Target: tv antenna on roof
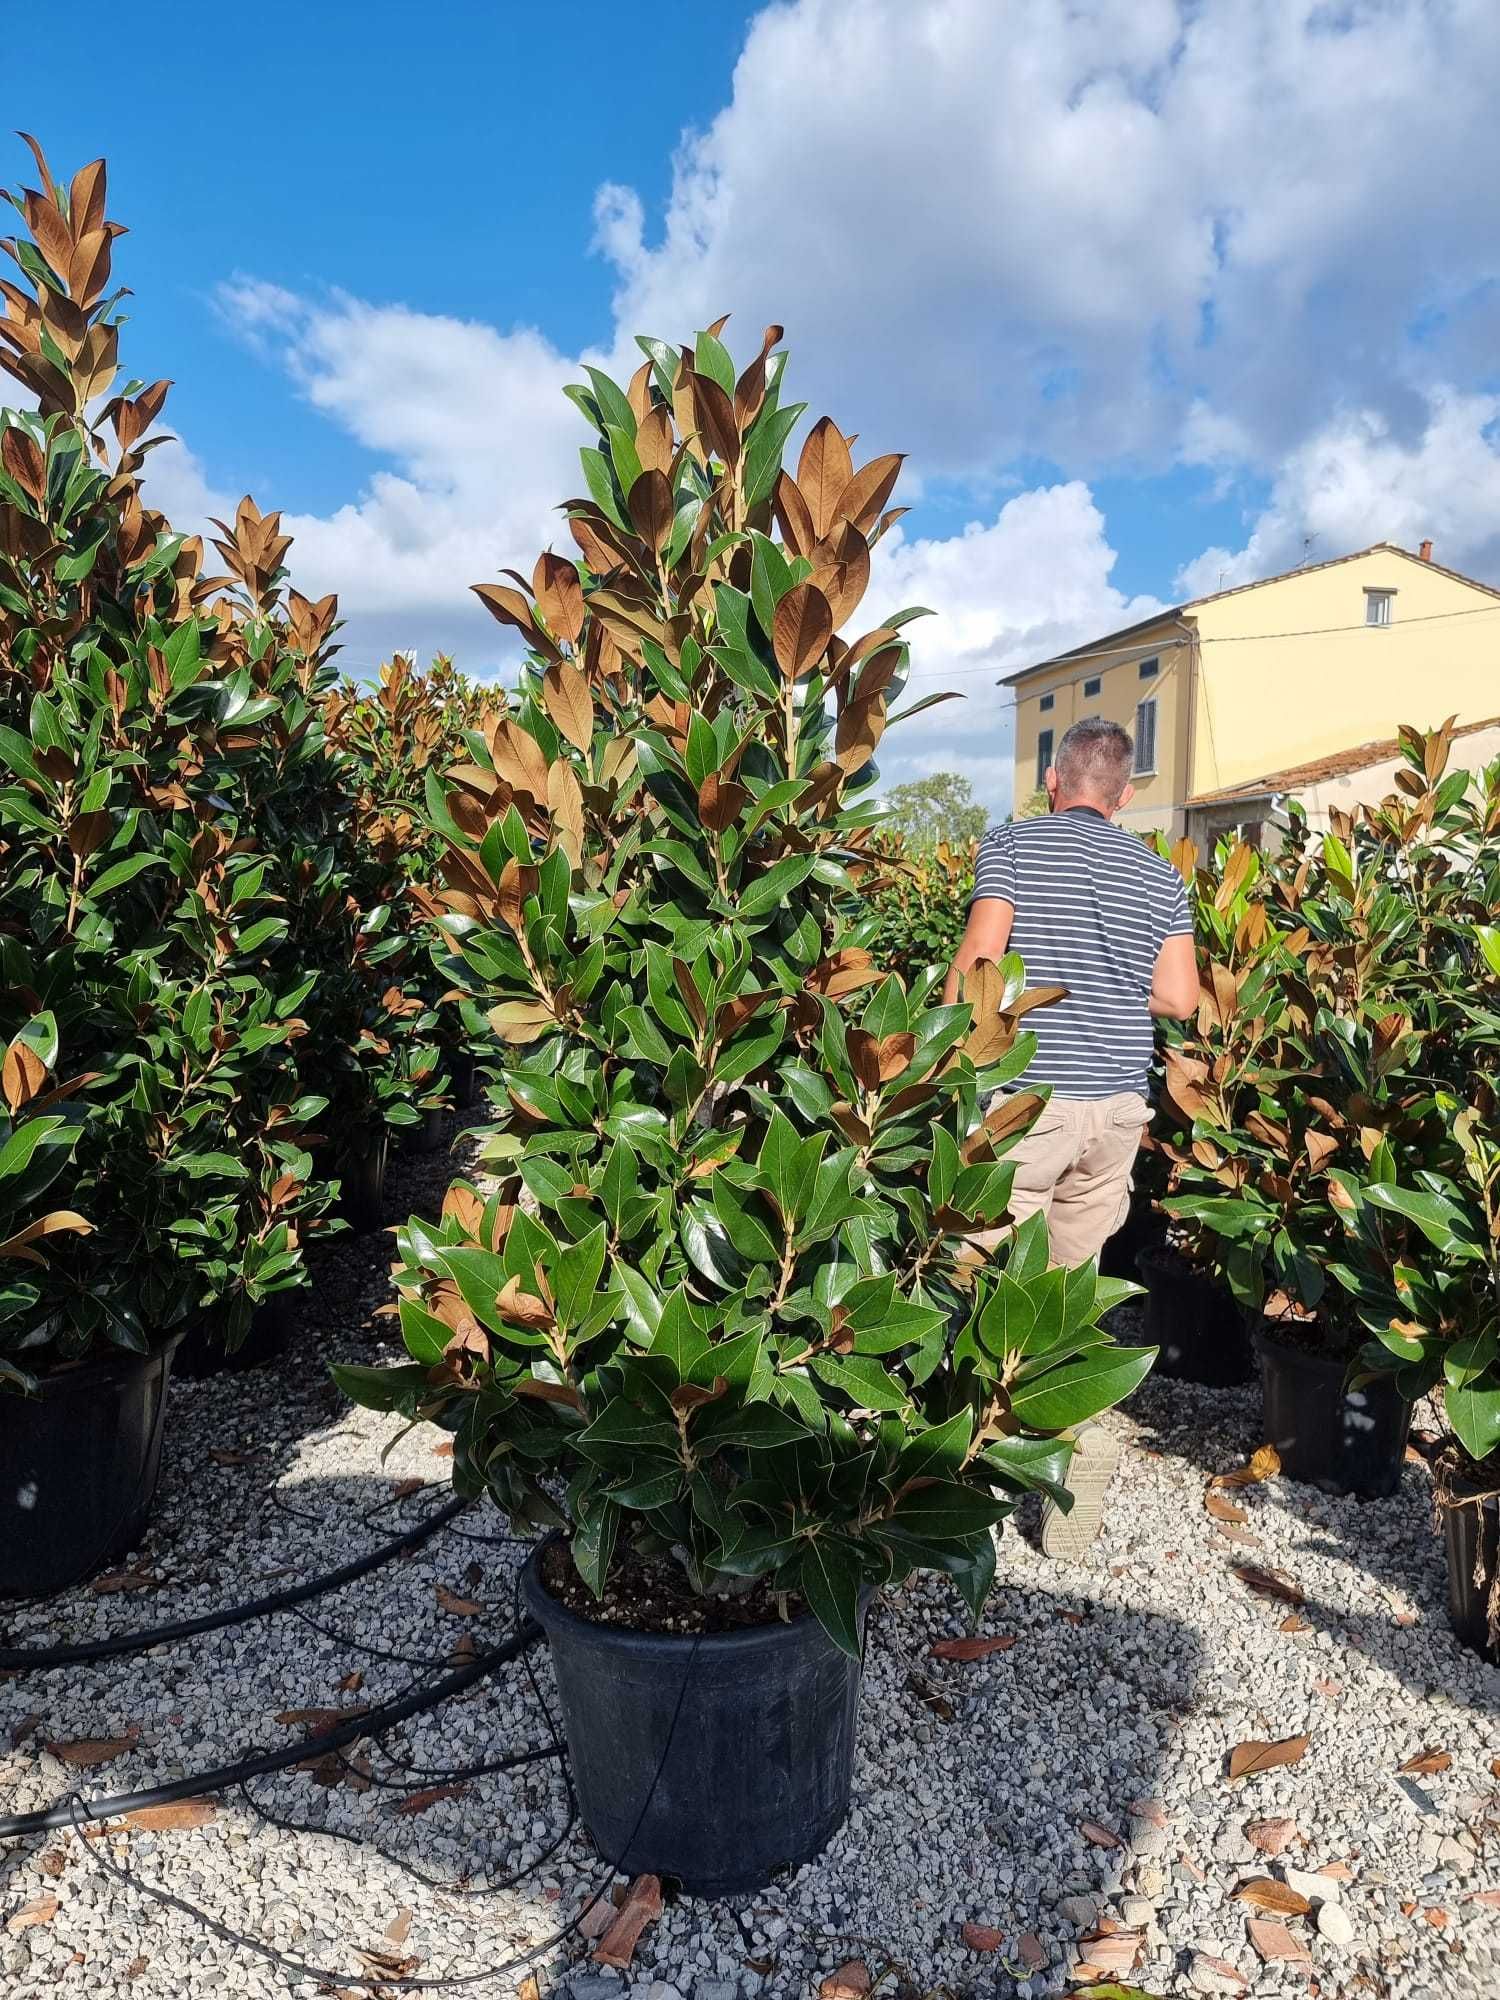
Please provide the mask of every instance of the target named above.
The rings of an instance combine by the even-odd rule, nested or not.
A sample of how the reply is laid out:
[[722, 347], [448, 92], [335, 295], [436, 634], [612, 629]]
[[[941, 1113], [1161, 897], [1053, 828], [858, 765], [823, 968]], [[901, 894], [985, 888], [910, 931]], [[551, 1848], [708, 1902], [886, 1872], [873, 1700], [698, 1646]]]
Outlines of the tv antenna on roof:
[[1309, 559], [1313, 545], [1317, 537], [1315, 533], [1308, 533], [1303, 536], [1301, 560], [1298, 567], [1305, 566]]

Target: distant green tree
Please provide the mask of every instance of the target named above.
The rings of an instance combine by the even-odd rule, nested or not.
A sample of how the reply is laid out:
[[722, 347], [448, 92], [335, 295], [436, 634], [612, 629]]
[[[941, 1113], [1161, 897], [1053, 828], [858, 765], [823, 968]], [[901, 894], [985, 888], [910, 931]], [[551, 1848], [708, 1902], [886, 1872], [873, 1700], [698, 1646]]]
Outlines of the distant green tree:
[[986, 811], [974, 798], [969, 780], [956, 772], [939, 772], [894, 788], [885, 797], [890, 812], [882, 827], [898, 835], [908, 850], [926, 851], [944, 842], [956, 848], [983, 836], [987, 825]]
[[1045, 815], [1049, 809], [1048, 795], [1044, 787], [1038, 786], [1034, 791], [1016, 805], [1011, 818], [1019, 820]]

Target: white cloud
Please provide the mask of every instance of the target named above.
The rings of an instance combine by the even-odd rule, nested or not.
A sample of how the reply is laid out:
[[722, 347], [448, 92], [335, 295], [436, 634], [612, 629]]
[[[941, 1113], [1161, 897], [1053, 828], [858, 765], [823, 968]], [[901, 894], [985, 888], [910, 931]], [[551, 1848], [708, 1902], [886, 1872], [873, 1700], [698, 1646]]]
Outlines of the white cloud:
[[1369, 409], [1338, 416], [1290, 453], [1244, 546], [1236, 551], [1212, 547], [1182, 569], [1177, 580], [1183, 596], [1195, 596], [1288, 569], [1308, 554], [1314, 561], [1386, 539], [1413, 549], [1431, 537], [1438, 561], [1485, 576], [1500, 574], [1500, 454], [1494, 430], [1500, 418], [1500, 395], [1433, 392], [1422, 425], [1413, 437], [1398, 435], [1383, 414]]
[[[903, 498], [939, 479], [998, 496], [1023, 454], [1043, 454], [1079, 477], [1180, 464], [1211, 467], [1225, 492], [1248, 471], [1276, 476], [1272, 500], [1240, 551], [1208, 550], [1183, 575], [1207, 587], [1296, 561], [1307, 532], [1323, 554], [1377, 538], [1436, 538], [1448, 559], [1500, 566], [1500, 521], [1487, 400], [1433, 382], [1475, 380], [1500, 293], [1500, 251], [1488, 193], [1500, 160], [1500, 10], [1485, 0], [1053, 0], [778, 0], [751, 21], [724, 109], [680, 143], [664, 214], [615, 181], [598, 190], [592, 247], [612, 263], [618, 291], [597, 355], [619, 375], [635, 365], [634, 330], [679, 338], [727, 309], [740, 350], [772, 319], [788, 326], [796, 393], [862, 433], [862, 451], [909, 450]], [[578, 486], [578, 418], [558, 392], [579, 366], [534, 328], [501, 328], [338, 295], [313, 300], [251, 275], [223, 288], [222, 311], [242, 336], [284, 364], [305, 400], [381, 461], [361, 491], [330, 515], [287, 515], [301, 587], [338, 590], [351, 621], [348, 658], [363, 668], [394, 646], [444, 646], [485, 667], [509, 650], [466, 586], [568, 537], [552, 509]], [[887, 770], [982, 760], [999, 802], [1007, 763], [989, 670], [1093, 634], [1134, 614], [1108, 580], [1112, 554], [1088, 488], [1075, 480], [1019, 494], [993, 519], [946, 540], [888, 541], [876, 571], [895, 599], [924, 598], [942, 616], [913, 630], [925, 687], [947, 665], [971, 694], [893, 738]], [[192, 460], [174, 464], [190, 510]]]
[[600, 236], [619, 266], [621, 322], [665, 332], [732, 308], [744, 322], [784, 321], [818, 400], [883, 448], [894, 439], [917, 451], [919, 469], [972, 477], [1022, 451], [1043, 451], [1081, 469], [1125, 453], [1166, 461], [1195, 402], [1206, 401], [1263, 455], [1280, 453], [1351, 392], [1394, 417], [1409, 398], [1416, 363], [1407, 325], [1434, 295], [1459, 319], [1500, 265], [1490, 190], [1500, 158], [1500, 123], [1490, 113], [1500, 69], [1500, 12], [1487, 0], [1353, 0], [1340, 7], [1306, 0], [1084, 0], [1062, 9], [1052, 0], [800, 0], [766, 9], [751, 25], [728, 106], [680, 152], [662, 229], [648, 242], [628, 191], [609, 189]]
[[1116, 556], [1107, 541], [1104, 520], [1085, 485], [1076, 481], [1017, 494], [990, 523], [971, 522], [954, 538], [904, 540], [899, 526], [876, 547], [870, 588], [863, 607], [873, 618], [911, 604], [927, 605], [942, 614], [909, 627], [914, 672], [904, 701], [949, 688], [963, 695], [962, 702], [945, 702], [889, 732], [879, 760], [885, 785], [941, 769], [962, 770], [994, 817], [1002, 816], [1012, 802], [1012, 702], [995, 683], [1002, 673], [1148, 615], [1159, 607], [1153, 598], [1128, 599], [1108, 581]]

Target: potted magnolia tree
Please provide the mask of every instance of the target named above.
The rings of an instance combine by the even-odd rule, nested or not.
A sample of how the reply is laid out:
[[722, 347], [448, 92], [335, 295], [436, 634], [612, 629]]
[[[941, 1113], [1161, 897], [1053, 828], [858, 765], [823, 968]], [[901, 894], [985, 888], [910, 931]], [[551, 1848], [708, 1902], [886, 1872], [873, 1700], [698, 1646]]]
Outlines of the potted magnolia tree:
[[778, 328], [739, 372], [713, 327], [680, 351], [654, 340], [625, 389], [595, 370], [573, 394], [596, 437], [582, 453], [588, 496], [566, 506], [581, 562], [545, 553], [529, 579], [479, 587], [485, 603], [524, 636], [528, 657], [514, 701], [428, 802], [447, 843], [430, 905], [455, 980], [484, 1003], [506, 1050], [487, 1155], [499, 1188], [452, 1187], [436, 1226], [413, 1219], [399, 1235], [403, 1366], [337, 1370], [352, 1397], [450, 1430], [457, 1489], [492, 1496], [514, 1520], [555, 1531], [526, 1565], [525, 1603], [551, 1639], [581, 1808], [603, 1854], [710, 1892], [750, 1887], [820, 1848], [847, 1808], [863, 1626], [871, 1592], [923, 1568], [946, 1572], [977, 1616], [994, 1573], [993, 1530], [1027, 1489], [1062, 1497], [1070, 1429], [1129, 1393], [1149, 1369], [1151, 1350], [1115, 1348], [1100, 1320], [1131, 1286], [1049, 1266], [1039, 1218], [1017, 1233], [993, 1270], [967, 1261], [966, 1238], [1003, 1220], [1012, 1174], [1002, 1155], [1041, 1101], [1012, 1089], [1030, 1054], [1020, 965], [977, 966], [960, 1007], [876, 971], [851, 874], [867, 848], [874, 752], [908, 675], [902, 613], [841, 637], [863, 597], [899, 460], [853, 465], [847, 439], [828, 418], [811, 428], [793, 478], [780, 457], [803, 406], [783, 401]]

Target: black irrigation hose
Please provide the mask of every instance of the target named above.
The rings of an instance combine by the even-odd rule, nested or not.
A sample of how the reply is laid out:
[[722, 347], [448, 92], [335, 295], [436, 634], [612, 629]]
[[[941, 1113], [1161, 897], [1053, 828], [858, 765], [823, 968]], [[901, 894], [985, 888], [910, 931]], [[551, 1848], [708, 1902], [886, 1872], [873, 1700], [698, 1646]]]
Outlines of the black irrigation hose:
[[403, 1535], [339, 1569], [248, 1602], [139, 1632], [120, 1634], [75, 1645], [44, 1648], [0, 1648], [0, 1671], [40, 1671], [76, 1665], [139, 1651], [206, 1632], [268, 1616], [337, 1589], [417, 1547], [471, 1504], [467, 1499], [453, 1499]]
[[[267, 1775], [345, 1747], [367, 1735], [379, 1733], [461, 1692], [502, 1664], [521, 1655], [541, 1637], [541, 1628], [527, 1620], [497, 1647], [439, 1680], [387, 1703], [374, 1706], [330, 1730], [274, 1751], [262, 1752], [227, 1765], [133, 1792], [90, 1801], [87, 1821], [101, 1820], [222, 1790], [258, 1776]], [[0, 1841], [78, 1824], [75, 1793], [62, 1803], [35, 1812], [0, 1818]]]

